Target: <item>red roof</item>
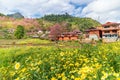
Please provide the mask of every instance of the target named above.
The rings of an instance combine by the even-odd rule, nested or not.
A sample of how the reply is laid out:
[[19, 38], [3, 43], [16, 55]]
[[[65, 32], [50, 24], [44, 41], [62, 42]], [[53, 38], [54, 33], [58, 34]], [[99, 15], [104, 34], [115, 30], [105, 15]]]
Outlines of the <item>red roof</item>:
[[96, 31], [101, 30], [94, 27], [92, 27], [84, 31], [88, 32], [91, 31]]
[[120, 25], [120, 23], [110, 22], [108, 22], [102, 25], [103, 26], [107, 26], [116, 25]]
[[61, 33], [59, 36], [59, 37], [62, 36], [62, 37], [67, 36], [78, 36], [79, 34], [80, 33], [72, 32], [63, 32], [65, 33]]

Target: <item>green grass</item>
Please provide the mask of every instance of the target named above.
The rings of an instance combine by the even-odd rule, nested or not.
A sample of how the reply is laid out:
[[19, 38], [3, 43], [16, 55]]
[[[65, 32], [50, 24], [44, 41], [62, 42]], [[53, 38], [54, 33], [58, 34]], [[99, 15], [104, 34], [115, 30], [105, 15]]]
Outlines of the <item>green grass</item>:
[[48, 44], [52, 42], [48, 40], [34, 39], [17, 39], [19, 40], [15, 39], [11, 40], [10, 39], [6, 40], [7, 39], [1, 39], [0, 41], [0, 45], [9, 44], [14, 44], [12, 43], [19, 44], [30, 44], [28, 43], [35, 44]]
[[38, 39], [26, 39], [24, 40], [18, 41], [17, 44], [30, 44], [28, 43], [35, 44], [47, 44], [52, 43], [48, 40], [44, 40]]

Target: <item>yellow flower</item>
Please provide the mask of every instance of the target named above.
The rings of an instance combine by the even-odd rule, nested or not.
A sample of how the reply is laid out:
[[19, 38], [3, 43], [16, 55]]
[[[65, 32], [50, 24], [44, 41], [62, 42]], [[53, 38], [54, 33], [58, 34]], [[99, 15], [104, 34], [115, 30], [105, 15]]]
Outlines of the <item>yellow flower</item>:
[[42, 62], [43, 61], [40, 61], [36, 64], [40, 65]]
[[120, 78], [117, 78], [117, 80], [120, 80]]
[[69, 66], [74, 66], [74, 64], [70, 63]]
[[64, 74], [63, 72], [61, 75], [62, 77], [66, 75]]
[[15, 68], [16, 70], [20, 68], [20, 63], [16, 63], [15, 66]]
[[66, 80], [68, 79], [64, 76], [63, 78], [62, 76], [62, 80]]
[[54, 67], [49, 68], [52, 70], [54, 70]]
[[94, 68], [90, 67], [86, 66], [86, 67], [81, 68], [79, 72], [78, 70], [78, 74], [83, 74], [92, 73], [93, 69]]
[[118, 77], [119, 77], [119, 74], [117, 73], [113, 73], [113, 76]]
[[64, 56], [64, 52], [62, 52], [61, 51], [60, 56]]
[[15, 79], [15, 80], [19, 80], [19, 77]]
[[59, 74], [56, 75], [58, 76], [56, 77], [61, 78], [61, 75]]
[[78, 61], [77, 63], [76, 61], [75, 66], [77, 66], [78, 68], [79, 65]]
[[79, 78], [75, 78], [75, 80], [82, 80]]
[[94, 66], [97, 68], [95, 69], [100, 69], [101, 67], [102, 66], [98, 63], [97, 62]]
[[52, 77], [51, 80], [58, 80], [54, 77]]
[[72, 74], [71, 79], [74, 79], [74, 76]]
[[24, 68], [20, 71], [25, 72], [26, 68]]
[[11, 76], [14, 76], [15, 74], [14, 70], [13, 72], [12, 70], [10, 73]]
[[96, 74], [95, 76], [94, 74], [93, 78], [97, 78]]
[[103, 71], [102, 72], [103, 76], [102, 76], [101, 80], [105, 80], [108, 76], [108, 74]]
[[82, 74], [81, 77], [82, 80], [84, 80], [85, 79], [87, 75], [86, 74]]

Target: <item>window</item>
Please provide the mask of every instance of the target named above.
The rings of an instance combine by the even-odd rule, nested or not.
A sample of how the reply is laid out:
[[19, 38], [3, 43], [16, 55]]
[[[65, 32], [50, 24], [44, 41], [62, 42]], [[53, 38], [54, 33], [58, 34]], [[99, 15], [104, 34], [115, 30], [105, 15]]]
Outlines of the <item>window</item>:
[[104, 28], [109, 28], [111, 26], [104, 26]]
[[104, 31], [104, 33], [110, 33], [110, 31]]
[[116, 30], [112, 30], [113, 33], [117, 33], [117, 31]]

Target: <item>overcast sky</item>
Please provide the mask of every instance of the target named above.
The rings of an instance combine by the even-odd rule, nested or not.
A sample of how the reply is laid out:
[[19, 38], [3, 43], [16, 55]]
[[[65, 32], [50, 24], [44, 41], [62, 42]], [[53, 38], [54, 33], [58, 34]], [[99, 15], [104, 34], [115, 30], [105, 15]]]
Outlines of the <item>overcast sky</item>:
[[116, 22], [120, 22], [120, 0], [0, 0], [0, 13], [9, 14], [16, 13], [14, 12], [19, 12], [26, 17], [30, 18], [41, 17], [45, 15], [46, 14], [62, 14], [67, 12], [68, 13], [71, 15], [81, 17], [90, 17], [99, 21], [102, 23], [104, 23], [108, 21]]

